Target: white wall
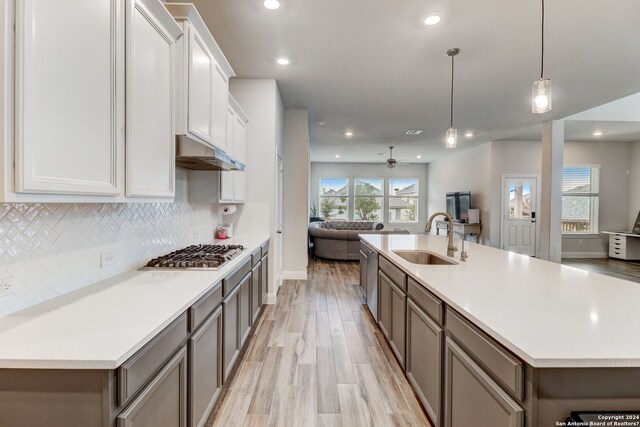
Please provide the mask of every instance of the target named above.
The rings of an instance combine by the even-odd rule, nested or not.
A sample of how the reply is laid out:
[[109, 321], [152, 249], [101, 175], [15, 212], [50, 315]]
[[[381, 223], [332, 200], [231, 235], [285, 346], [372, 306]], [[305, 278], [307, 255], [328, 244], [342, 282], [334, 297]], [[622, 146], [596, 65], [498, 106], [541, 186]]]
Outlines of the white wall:
[[446, 211], [446, 192], [471, 191], [471, 208], [480, 209], [481, 223], [483, 224], [482, 239], [486, 244], [491, 234], [491, 143], [486, 143], [472, 149], [461, 151], [437, 161], [429, 164], [428, 171], [428, 198], [427, 209], [429, 213], [440, 211]]
[[306, 279], [307, 275], [308, 254], [307, 249], [307, 232], [309, 213], [309, 189], [308, 185], [310, 164], [309, 159], [309, 135], [307, 110], [301, 109], [285, 110], [284, 119], [284, 144], [283, 149], [284, 171], [283, 228], [283, 275], [285, 279]]
[[640, 141], [630, 143], [629, 167], [630, 171], [629, 180], [629, 203], [628, 224], [627, 228], [631, 230], [640, 211]]
[[[483, 236], [486, 244], [496, 247], [500, 246], [500, 205], [502, 174], [541, 175], [541, 141], [494, 141], [473, 149], [459, 152], [429, 165], [429, 212], [445, 208], [444, 192], [471, 189], [473, 207], [482, 209]], [[617, 230], [629, 228], [640, 210], [640, 192], [636, 191], [640, 183], [640, 143], [598, 141], [594, 142], [575, 142], [567, 141], [564, 148], [564, 165], [579, 164], [601, 164], [600, 213], [599, 224], [601, 230]], [[607, 238], [602, 236], [564, 236], [562, 240], [564, 256], [597, 257], [605, 256], [607, 251]], [[490, 185], [486, 185], [488, 172]]]
[[[319, 207], [319, 180], [323, 177], [358, 178], [382, 178], [386, 179], [393, 178], [417, 178], [419, 194], [418, 219], [417, 223], [389, 223], [385, 221], [385, 230], [391, 230], [395, 228], [407, 229], [414, 233], [422, 233], [427, 219], [427, 195], [428, 191], [427, 172], [427, 164], [416, 164], [400, 165], [392, 170], [387, 168], [385, 164], [345, 163], [335, 163], [311, 162], [310, 197], [311, 203]], [[350, 198], [353, 199], [353, 191], [350, 191]], [[350, 200], [350, 207], [354, 202]]]
[[271, 239], [270, 246], [268, 302], [274, 303], [280, 274], [276, 267], [281, 265], [277, 248], [274, 244], [275, 229], [276, 165], [276, 154], [282, 146], [284, 109], [275, 79], [230, 79], [230, 92], [250, 118], [247, 128], [247, 169], [246, 173], [247, 191], [246, 203], [238, 208], [236, 214], [225, 218], [225, 221], [231, 221], [234, 225], [236, 235], [252, 235], [259, 234], [268, 235]]

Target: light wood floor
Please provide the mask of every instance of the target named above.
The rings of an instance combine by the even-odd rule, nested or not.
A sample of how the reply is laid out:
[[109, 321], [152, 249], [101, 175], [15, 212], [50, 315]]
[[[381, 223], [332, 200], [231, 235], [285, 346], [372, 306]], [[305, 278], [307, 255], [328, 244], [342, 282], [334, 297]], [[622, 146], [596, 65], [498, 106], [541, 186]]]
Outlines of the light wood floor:
[[358, 263], [339, 263], [317, 260], [309, 266], [309, 281], [285, 281], [280, 290], [277, 304], [268, 306], [257, 324], [255, 333], [230, 384], [224, 389], [208, 422], [208, 426], [424, 426], [430, 425], [400, 367], [369, 313], [362, 306], [359, 292], [356, 288], [359, 274]]
[[587, 259], [576, 259], [564, 258], [561, 263], [568, 265], [621, 279], [640, 283], [640, 262], [636, 261], [627, 261], [609, 258]]

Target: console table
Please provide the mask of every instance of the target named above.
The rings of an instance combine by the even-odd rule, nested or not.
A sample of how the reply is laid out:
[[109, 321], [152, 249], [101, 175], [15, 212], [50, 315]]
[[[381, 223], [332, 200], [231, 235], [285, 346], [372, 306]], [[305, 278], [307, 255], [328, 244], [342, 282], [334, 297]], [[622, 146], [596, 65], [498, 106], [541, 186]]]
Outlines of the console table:
[[640, 260], [640, 234], [635, 234], [629, 231], [622, 231], [618, 232], [608, 231], [603, 231], [604, 234], [609, 234], [609, 257], [625, 260]]
[[[460, 234], [464, 235], [466, 240], [474, 241], [478, 243], [481, 235], [482, 229], [482, 224], [473, 224], [453, 222], [453, 231]], [[436, 221], [436, 234], [441, 236], [441, 230], [443, 235], [447, 235], [449, 222], [447, 221]]]

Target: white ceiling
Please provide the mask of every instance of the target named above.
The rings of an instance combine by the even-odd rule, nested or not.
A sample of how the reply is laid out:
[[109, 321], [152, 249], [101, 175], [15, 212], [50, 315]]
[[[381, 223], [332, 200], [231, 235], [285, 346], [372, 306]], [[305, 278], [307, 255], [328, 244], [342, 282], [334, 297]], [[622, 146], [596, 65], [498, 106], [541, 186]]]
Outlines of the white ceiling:
[[[450, 59], [446, 54], [447, 48], [458, 47], [463, 51], [456, 59], [456, 107], [455, 124], [459, 130], [459, 150], [494, 139], [520, 139], [527, 134], [539, 134], [539, 124], [545, 120], [562, 118], [640, 91], [640, 24], [640, 0], [547, 0], [545, 76], [553, 79], [554, 110], [544, 115], [533, 115], [530, 110], [531, 83], [539, 74], [540, 24], [540, 1], [486, 0], [281, 0], [283, 6], [277, 11], [267, 11], [260, 0], [193, 0], [240, 78], [277, 78], [285, 108], [307, 108], [309, 112], [312, 161], [372, 162], [381, 158], [377, 154], [393, 143], [395, 157], [414, 161], [429, 162], [444, 155], [443, 134], [449, 124]], [[433, 10], [442, 12], [443, 20], [436, 27], [424, 27], [420, 19]], [[292, 63], [285, 67], [275, 64], [274, 59], [281, 55], [291, 56]], [[407, 129], [424, 129], [420, 136], [404, 136]], [[347, 139], [343, 134], [346, 129], [353, 129], [355, 136]], [[476, 135], [470, 140], [461, 135], [471, 129]], [[323, 127], [316, 125], [319, 119], [327, 121]], [[586, 127], [577, 133], [588, 135]]]

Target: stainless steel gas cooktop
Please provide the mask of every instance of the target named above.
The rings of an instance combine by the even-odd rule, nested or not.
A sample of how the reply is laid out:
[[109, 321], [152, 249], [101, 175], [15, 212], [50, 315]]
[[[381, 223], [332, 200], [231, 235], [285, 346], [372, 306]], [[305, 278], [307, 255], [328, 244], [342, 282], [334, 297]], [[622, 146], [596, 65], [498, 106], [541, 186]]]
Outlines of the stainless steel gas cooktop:
[[222, 265], [241, 253], [245, 248], [241, 245], [192, 245], [163, 256], [153, 259], [147, 263], [146, 268], [165, 268], [188, 269], [202, 269], [215, 270], [219, 269]]

